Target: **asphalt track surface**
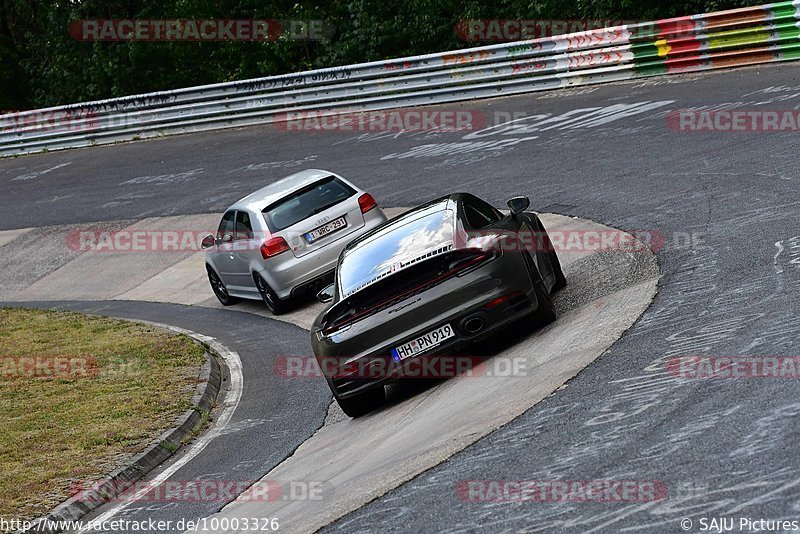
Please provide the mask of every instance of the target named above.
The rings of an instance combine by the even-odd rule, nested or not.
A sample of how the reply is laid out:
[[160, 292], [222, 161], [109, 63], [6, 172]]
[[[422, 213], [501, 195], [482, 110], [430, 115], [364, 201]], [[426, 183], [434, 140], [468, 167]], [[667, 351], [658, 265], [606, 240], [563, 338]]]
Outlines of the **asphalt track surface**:
[[[451, 107], [490, 114], [547, 114], [558, 119], [522, 133], [496, 129], [480, 137], [465, 133], [368, 135], [351, 132], [287, 132], [268, 127], [183, 136], [156, 141], [41, 155], [0, 161], [5, 193], [0, 200], [0, 229], [219, 211], [264, 182], [303, 167], [329, 168], [357, 181], [385, 206], [413, 205], [455, 190], [469, 190], [500, 206], [510, 195], [529, 194], [533, 209], [583, 217], [626, 230], [657, 230], [668, 238], [658, 257], [664, 273], [658, 297], [633, 328], [607, 352], [562, 388], [522, 416], [439, 465], [327, 527], [332, 531], [467, 531], [486, 526], [498, 531], [681, 531], [680, 519], [691, 517], [698, 532], [700, 517], [738, 517], [797, 520], [800, 515], [800, 465], [793, 451], [798, 438], [798, 382], [790, 379], [690, 380], [668, 374], [664, 362], [681, 355], [744, 356], [795, 355], [800, 319], [796, 294], [800, 257], [797, 132], [681, 132], [668, 128], [666, 112], [700, 106], [724, 106], [746, 110], [791, 110], [800, 106], [798, 66], [790, 64], [610, 85], [470, 103]], [[668, 486], [669, 498], [658, 502], [600, 503], [473, 503], [460, 500], [455, 489], [459, 481], [474, 480], [657, 480]], [[244, 347], [269, 354], [271, 344], [303, 339], [302, 329], [253, 317], [196, 324], [177, 311], [162, 312], [163, 306], [125, 303], [117, 311], [123, 316], [133, 312], [217, 337], [241, 353]], [[293, 424], [310, 433], [321, 424], [327, 398], [323, 387], [308, 392], [319, 411], [252, 414], [240, 420], [290, 416]], [[452, 156], [422, 155], [414, 147], [440, 143], [474, 143], [449, 146]], [[258, 458], [249, 478], [270, 470], [255, 443], [233, 443], [232, 447], [249, 447]], [[265, 444], [277, 439], [265, 431]]]

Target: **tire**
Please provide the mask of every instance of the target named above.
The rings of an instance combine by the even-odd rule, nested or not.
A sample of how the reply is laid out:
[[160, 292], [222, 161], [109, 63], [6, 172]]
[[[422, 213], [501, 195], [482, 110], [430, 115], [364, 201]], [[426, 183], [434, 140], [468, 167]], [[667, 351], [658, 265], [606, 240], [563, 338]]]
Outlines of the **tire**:
[[206, 265], [210, 285], [215, 295], [223, 306], [229, 306], [239, 302], [239, 298], [229, 295], [224, 283], [210, 265]]
[[553, 287], [553, 293], [562, 289], [567, 286], [567, 281], [560, 264], [560, 261], [555, 251], [551, 249], [548, 253], [551, 264], [555, 277], [555, 283]]
[[350, 417], [356, 418], [366, 414], [381, 406], [385, 401], [384, 387], [377, 387], [357, 395], [344, 399], [336, 397], [336, 399], [343, 412]]
[[538, 304], [537, 309], [531, 314], [531, 322], [534, 328], [538, 329], [550, 324], [556, 320], [556, 314], [553, 308], [552, 301], [542, 282], [540, 280], [535, 284], [534, 289]]
[[566, 277], [564, 276], [560, 261], [549, 237], [542, 227], [542, 231], [544, 232], [543, 245], [544, 249], [547, 253], [555, 279], [551, 294], [554, 293], [566, 287], [567, 283]]
[[255, 284], [268, 310], [274, 315], [280, 315], [284, 313], [287, 307], [285, 301], [281, 300], [277, 295], [263, 279], [259, 274], [255, 273], [253, 275]]

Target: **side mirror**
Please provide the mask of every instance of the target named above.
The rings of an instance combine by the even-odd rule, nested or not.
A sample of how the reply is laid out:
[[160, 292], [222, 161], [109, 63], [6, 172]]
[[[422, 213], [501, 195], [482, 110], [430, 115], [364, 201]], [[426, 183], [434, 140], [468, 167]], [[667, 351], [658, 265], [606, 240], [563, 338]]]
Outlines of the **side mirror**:
[[318, 302], [324, 303], [328, 303], [332, 301], [334, 297], [335, 291], [334, 285], [332, 284], [322, 289], [317, 295]]
[[215, 246], [216, 242], [215, 238], [212, 234], [208, 234], [202, 239], [201, 244], [201, 248], [203, 249], [207, 249], [212, 247]]
[[529, 198], [520, 196], [521, 197], [515, 197], [507, 201], [507, 205], [513, 217], [523, 212], [529, 207], [530, 203]]

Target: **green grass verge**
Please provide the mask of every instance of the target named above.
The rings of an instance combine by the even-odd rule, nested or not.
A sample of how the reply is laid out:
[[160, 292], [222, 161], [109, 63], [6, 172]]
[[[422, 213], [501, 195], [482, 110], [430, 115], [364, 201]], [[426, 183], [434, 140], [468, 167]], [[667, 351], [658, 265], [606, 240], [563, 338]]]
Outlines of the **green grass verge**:
[[0, 517], [30, 519], [40, 516], [70, 496], [76, 485], [101, 479], [109, 472], [126, 464], [164, 431], [175, 426], [177, 417], [189, 408], [204, 359], [204, 349], [187, 337], [163, 331], [150, 326], [68, 312], [0, 308], [0, 418], [3, 430], [0, 434]]

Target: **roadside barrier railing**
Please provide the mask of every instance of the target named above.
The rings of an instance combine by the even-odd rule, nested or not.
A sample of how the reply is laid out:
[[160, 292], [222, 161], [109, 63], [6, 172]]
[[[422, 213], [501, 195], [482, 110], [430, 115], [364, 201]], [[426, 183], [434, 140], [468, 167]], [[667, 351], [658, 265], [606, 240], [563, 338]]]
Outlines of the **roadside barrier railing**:
[[491, 45], [453, 51], [153, 93], [0, 115], [0, 157], [77, 147], [91, 146], [193, 132], [271, 123], [313, 112], [321, 116], [447, 103], [638, 78], [800, 59], [800, 0], [795, 0], [752, 7], [593, 30], [551, 37]]

